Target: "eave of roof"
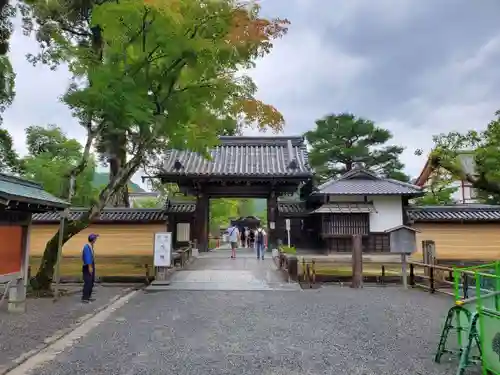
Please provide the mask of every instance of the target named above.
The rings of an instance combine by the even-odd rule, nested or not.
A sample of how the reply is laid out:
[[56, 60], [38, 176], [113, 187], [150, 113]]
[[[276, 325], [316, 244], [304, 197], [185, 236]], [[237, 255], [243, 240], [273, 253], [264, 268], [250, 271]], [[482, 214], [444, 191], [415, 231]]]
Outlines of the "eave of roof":
[[317, 187], [313, 195], [360, 195], [364, 196], [383, 195], [389, 195], [413, 197], [420, 196], [424, 194], [420, 187], [407, 183], [392, 179], [384, 178], [379, 177], [374, 173], [364, 169], [353, 169], [336, 179], [332, 179]]
[[[163, 208], [105, 208], [94, 222], [95, 223], [161, 223], [165, 222], [170, 214], [193, 214], [197, 203], [189, 201], [182, 201], [180, 202], [171, 202], [171, 206], [167, 209]], [[47, 212], [32, 215], [34, 224], [41, 224], [58, 223], [61, 216], [59, 212]], [[71, 208], [69, 214], [69, 220], [77, 220], [83, 213], [87, 212], [87, 208]]]
[[42, 185], [32, 181], [9, 175], [0, 173], [0, 197], [3, 205], [10, 206], [12, 201], [22, 203], [28, 208], [31, 206], [33, 207], [33, 212], [40, 212], [57, 209], [61, 210], [69, 206], [69, 203], [49, 193], [43, 189]]
[[324, 204], [320, 207], [313, 211], [312, 210], [312, 214], [335, 213], [333, 214], [356, 213], [369, 213], [376, 212], [375, 207], [370, 203], [366, 203], [352, 202], [354, 203], [346, 202], [337, 202], [335, 203], [328, 203]]
[[462, 223], [467, 222], [471, 223], [476, 222], [500, 222], [500, 206], [490, 205], [472, 204], [468, 205], [428, 206], [412, 206], [407, 208], [407, 215], [410, 220], [417, 223], [420, 222], [451, 222]]

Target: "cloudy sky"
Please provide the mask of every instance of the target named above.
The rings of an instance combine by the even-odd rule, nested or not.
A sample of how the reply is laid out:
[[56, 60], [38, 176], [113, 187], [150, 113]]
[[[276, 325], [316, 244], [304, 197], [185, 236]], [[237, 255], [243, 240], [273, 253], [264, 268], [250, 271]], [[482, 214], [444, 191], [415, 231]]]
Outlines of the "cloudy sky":
[[[252, 74], [259, 88], [259, 98], [275, 106], [284, 114], [286, 121], [285, 135], [301, 134], [314, 126], [314, 120], [327, 114], [346, 111], [374, 120], [378, 125], [390, 129], [394, 135], [394, 142], [407, 147], [403, 159], [408, 174], [417, 175], [425, 160], [413, 155], [415, 148], [430, 149], [432, 134], [454, 130], [481, 129], [489, 122], [500, 105], [500, 1], [495, 0], [261, 0], [264, 14], [270, 17], [287, 17], [291, 22], [289, 34], [277, 43], [272, 53], [259, 62]], [[43, 67], [32, 67], [25, 59], [25, 53], [36, 51], [36, 43], [22, 35], [20, 30], [15, 31], [12, 42], [11, 58], [17, 73], [17, 97], [13, 106], [5, 113], [5, 125], [14, 137], [17, 149], [24, 152], [24, 128], [32, 124], [54, 123], [64, 128], [71, 136], [82, 139], [83, 133], [66, 108], [57, 100], [67, 87], [69, 76], [63, 68], [54, 73]]]

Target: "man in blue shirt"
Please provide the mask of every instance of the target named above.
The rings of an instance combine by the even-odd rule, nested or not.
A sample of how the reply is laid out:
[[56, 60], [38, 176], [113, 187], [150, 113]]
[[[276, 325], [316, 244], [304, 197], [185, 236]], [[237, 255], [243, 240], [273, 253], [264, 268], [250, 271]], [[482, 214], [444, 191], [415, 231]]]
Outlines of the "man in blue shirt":
[[89, 303], [95, 299], [91, 298], [93, 288], [95, 279], [95, 270], [94, 249], [94, 245], [98, 237], [98, 234], [90, 234], [88, 237], [88, 243], [84, 245], [82, 252], [82, 259], [83, 263], [82, 270], [84, 286], [83, 287], [82, 302]]

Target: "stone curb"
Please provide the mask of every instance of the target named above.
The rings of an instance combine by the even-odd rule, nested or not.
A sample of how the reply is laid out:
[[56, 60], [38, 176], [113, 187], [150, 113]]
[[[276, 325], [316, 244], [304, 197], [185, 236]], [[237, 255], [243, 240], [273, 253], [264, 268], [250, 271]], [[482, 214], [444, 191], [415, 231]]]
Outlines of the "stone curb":
[[26, 361], [33, 356], [39, 353], [53, 343], [69, 333], [108, 307], [119, 299], [135, 290], [144, 289], [141, 285], [140, 287], [132, 287], [124, 289], [122, 292], [112, 298], [103, 305], [91, 312], [81, 317], [74, 323], [68, 327], [55, 332], [52, 336], [46, 338], [43, 344], [40, 344], [33, 349], [23, 354], [4, 367], [0, 367], [0, 375], [4, 375], [11, 371]]

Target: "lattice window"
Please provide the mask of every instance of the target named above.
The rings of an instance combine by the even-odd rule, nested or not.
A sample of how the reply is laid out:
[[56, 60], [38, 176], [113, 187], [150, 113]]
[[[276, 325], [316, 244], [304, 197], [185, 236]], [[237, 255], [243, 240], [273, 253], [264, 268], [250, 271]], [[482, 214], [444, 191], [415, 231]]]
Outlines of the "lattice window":
[[363, 239], [363, 252], [371, 253], [374, 252], [390, 252], [390, 235], [385, 233], [374, 233]]
[[352, 251], [352, 238], [334, 238], [332, 239], [331, 240], [331, 246], [330, 251], [335, 252], [348, 252], [348, 253]]
[[190, 223], [177, 223], [177, 229], [176, 238], [177, 242], [188, 242], [190, 239]]
[[349, 235], [360, 234], [367, 235], [369, 232], [369, 214], [328, 214], [323, 216], [322, 231], [324, 235]]

